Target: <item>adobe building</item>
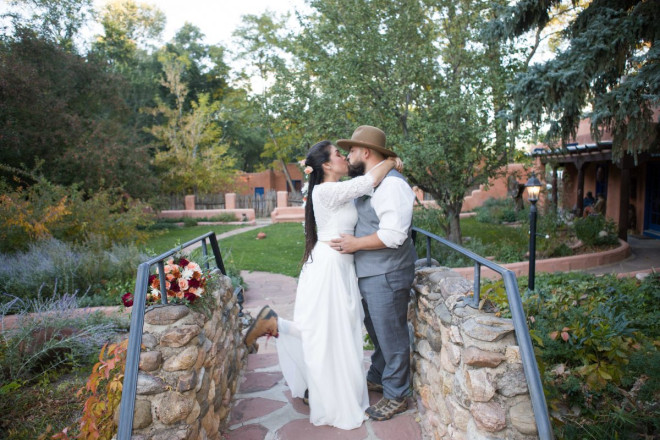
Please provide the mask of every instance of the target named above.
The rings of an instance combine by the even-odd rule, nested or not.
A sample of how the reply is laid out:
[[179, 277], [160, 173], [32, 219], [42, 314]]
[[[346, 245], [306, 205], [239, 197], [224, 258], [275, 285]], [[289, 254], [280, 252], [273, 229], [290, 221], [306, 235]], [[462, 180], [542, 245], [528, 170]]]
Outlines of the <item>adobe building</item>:
[[[584, 119], [580, 124], [575, 138], [563, 148], [536, 148], [531, 155], [536, 158], [541, 177], [545, 175], [545, 169], [548, 165], [552, 171], [552, 200], [557, 200], [558, 175], [560, 168], [564, 192], [558, 205], [567, 210], [572, 210], [581, 217], [585, 212], [584, 199], [589, 191], [597, 199], [599, 194], [603, 195], [605, 202], [605, 215], [618, 223], [619, 238], [626, 241], [628, 231], [654, 238], [660, 238], [660, 150], [657, 137], [649, 139], [649, 150], [639, 155], [636, 163], [632, 155], [626, 153], [620, 160], [612, 160], [612, 135], [606, 131], [597, 143], [590, 134], [590, 119]], [[660, 109], [655, 109], [653, 118], [657, 122], [660, 115]]]
[[[284, 173], [281, 169], [275, 170], [270, 169], [265, 171], [253, 173], [239, 173], [237, 179], [236, 193], [242, 195], [263, 195], [270, 191], [289, 191]], [[295, 191], [300, 191], [303, 184], [303, 178], [300, 166], [296, 163], [288, 163], [287, 170], [291, 178]]]

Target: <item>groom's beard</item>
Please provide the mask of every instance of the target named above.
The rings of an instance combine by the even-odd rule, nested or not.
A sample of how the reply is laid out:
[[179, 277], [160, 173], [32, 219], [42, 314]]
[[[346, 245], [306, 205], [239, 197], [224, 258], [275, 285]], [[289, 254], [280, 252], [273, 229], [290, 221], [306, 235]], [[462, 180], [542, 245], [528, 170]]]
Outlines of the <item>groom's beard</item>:
[[356, 177], [361, 176], [365, 174], [365, 166], [364, 162], [359, 162], [355, 164], [348, 164], [348, 175], [351, 177]]

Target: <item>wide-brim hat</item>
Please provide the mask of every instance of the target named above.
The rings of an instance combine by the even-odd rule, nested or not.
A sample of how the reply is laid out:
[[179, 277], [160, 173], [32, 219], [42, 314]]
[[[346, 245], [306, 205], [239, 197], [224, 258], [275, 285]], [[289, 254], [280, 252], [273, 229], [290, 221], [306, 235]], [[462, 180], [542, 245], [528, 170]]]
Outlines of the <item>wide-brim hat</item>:
[[380, 153], [386, 157], [396, 157], [397, 154], [386, 148], [386, 137], [384, 131], [372, 126], [365, 125], [357, 127], [350, 139], [341, 139], [336, 142], [337, 146], [349, 152], [352, 146], [364, 147], [372, 149]]

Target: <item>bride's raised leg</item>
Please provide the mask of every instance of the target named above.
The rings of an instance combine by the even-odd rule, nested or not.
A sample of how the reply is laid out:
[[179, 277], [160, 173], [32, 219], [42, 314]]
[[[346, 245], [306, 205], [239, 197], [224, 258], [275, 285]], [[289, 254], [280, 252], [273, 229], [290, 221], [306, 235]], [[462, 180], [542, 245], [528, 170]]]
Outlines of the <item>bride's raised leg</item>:
[[268, 306], [264, 306], [259, 313], [249, 328], [244, 339], [245, 344], [249, 347], [253, 345], [257, 338], [266, 335], [276, 337], [278, 337], [278, 314]]

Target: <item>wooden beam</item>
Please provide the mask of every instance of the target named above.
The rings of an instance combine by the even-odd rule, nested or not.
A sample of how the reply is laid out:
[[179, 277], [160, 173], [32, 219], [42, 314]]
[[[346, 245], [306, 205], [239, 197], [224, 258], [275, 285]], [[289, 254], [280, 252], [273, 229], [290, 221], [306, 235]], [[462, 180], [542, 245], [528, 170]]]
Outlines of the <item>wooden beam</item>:
[[629, 223], [628, 213], [630, 194], [630, 169], [624, 167], [621, 171], [621, 173], [619, 207], [618, 230], [618, 235], [620, 239], [627, 241], [627, 234]]

